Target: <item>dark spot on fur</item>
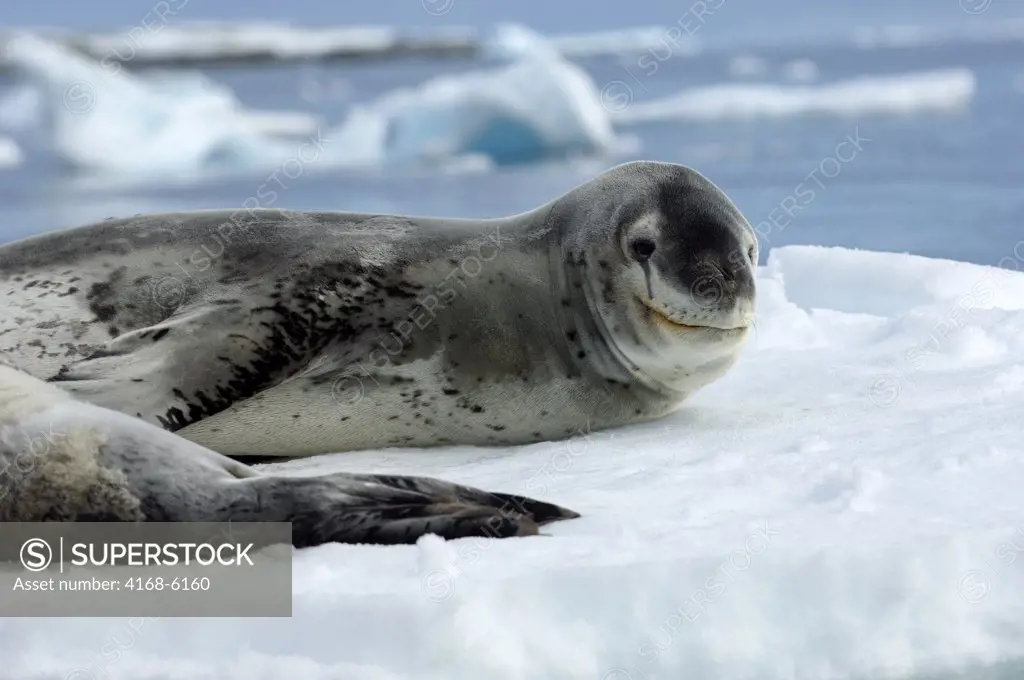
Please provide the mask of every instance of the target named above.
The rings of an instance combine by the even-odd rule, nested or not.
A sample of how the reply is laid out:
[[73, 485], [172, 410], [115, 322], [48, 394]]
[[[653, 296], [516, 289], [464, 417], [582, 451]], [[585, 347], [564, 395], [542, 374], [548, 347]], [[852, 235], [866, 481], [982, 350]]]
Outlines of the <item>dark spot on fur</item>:
[[112, 320], [116, 315], [117, 309], [112, 302], [117, 299], [113, 284], [123, 277], [126, 268], [122, 268], [112, 273], [107, 281], [94, 283], [87, 294], [87, 298], [89, 301], [90, 311], [97, 316], [97, 320], [104, 323]]

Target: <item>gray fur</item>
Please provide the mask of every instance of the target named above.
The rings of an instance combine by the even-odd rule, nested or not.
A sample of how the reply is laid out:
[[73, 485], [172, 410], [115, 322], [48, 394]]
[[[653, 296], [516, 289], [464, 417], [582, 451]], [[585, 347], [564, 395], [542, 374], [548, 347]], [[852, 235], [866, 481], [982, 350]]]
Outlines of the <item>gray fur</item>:
[[[229, 455], [303, 455], [390, 446], [518, 444], [658, 418], [678, 407], [690, 394], [721, 376], [735, 361], [753, 316], [755, 243], [749, 224], [721, 191], [695, 171], [669, 163], [637, 162], [618, 166], [536, 210], [496, 220], [465, 220], [325, 212], [209, 211], [138, 216], [30, 238], [0, 248], [0, 348], [31, 373], [59, 385], [82, 400], [138, 417]], [[659, 247], [648, 263], [630, 260], [629, 244], [639, 235], [652, 238]]]
[[492, 493], [427, 478], [339, 473], [318, 477], [293, 477], [266, 475], [137, 418], [73, 400], [60, 390], [8, 366], [0, 365], [0, 521], [127, 521], [292, 522], [294, 546], [306, 547], [328, 542], [385, 544], [412, 543], [428, 532], [448, 539], [471, 536], [507, 537], [536, 534], [540, 524], [579, 516], [574, 512], [528, 498]]

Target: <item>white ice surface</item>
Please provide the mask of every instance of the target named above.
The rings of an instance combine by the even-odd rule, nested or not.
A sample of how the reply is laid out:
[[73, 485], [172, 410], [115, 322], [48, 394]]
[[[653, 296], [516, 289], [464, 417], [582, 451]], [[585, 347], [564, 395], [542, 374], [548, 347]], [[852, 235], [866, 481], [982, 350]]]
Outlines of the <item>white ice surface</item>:
[[[865, 76], [838, 82], [813, 86], [762, 84], [726, 84], [694, 88], [667, 97], [645, 101], [634, 101], [613, 114], [614, 123], [632, 124], [656, 120], [713, 120], [810, 115], [862, 116], [868, 114], [906, 114], [924, 111], [957, 111], [970, 103], [975, 91], [975, 76], [969, 69], [958, 68], [943, 70], [879, 76]], [[757, 61], [741, 62], [733, 68], [743, 67], [737, 72], [744, 73]], [[796, 68], [797, 75], [808, 75], [808, 67]]]
[[[1024, 273], [906, 255], [806, 246], [775, 247], [759, 273], [758, 329], [737, 367], [674, 414], [655, 424], [579, 434], [567, 441], [503, 449], [392, 450], [322, 457], [280, 466], [297, 474], [344, 470], [420, 473], [555, 501], [583, 513], [580, 519], [549, 526], [547, 536], [497, 541], [465, 540], [446, 543], [429, 536], [416, 546], [382, 548], [328, 545], [295, 553], [292, 620], [7, 620], [0, 623], [0, 650], [4, 678], [90, 680], [339, 678], [674, 680], [889, 678], [1009, 662], [1024, 673], [1024, 501]], [[1024, 242], [1008, 248], [1004, 268], [1024, 270]], [[963, 677], [986, 677], [976, 667]]]

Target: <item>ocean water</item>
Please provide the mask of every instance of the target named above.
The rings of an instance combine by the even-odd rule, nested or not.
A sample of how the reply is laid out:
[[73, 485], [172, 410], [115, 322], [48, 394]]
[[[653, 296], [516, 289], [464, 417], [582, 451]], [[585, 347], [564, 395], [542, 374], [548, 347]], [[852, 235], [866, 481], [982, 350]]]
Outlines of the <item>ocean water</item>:
[[[752, 102], [754, 114], [746, 118], [706, 112], [708, 94], [698, 102], [706, 114], [650, 116], [615, 128], [625, 148], [506, 164], [394, 163], [378, 167], [309, 167], [276, 177], [273, 207], [489, 216], [530, 209], [615, 163], [637, 157], [682, 163], [700, 170], [728, 193], [760, 233], [763, 259], [772, 247], [788, 244], [819, 244], [911, 253], [989, 264], [1002, 262], [1024, 236], [1024, 131], [1024, 40], [999, 32], [1024, 14], [1024, 2], [1005, 0], [915, 0], [902, 3], [790, 0], [767, 6], [754, 0], [715, 0], [684, 47], [672, 40], [674, 27], [695, 25], [690, 3], [669, 6], [652, 0], [597, 5], [581, 2], [504, 5], [457, 0], [381, 3], [274, 2], [261, 0], [211, 5], [185, 1], [171, 21], [276, 19], [311, 25], [385, 25], [428, 32], [458, 25], [487, 31], [504, 22], [516, 22], [546, 35], [581, 34], [638, 27], [662, 27], [665, 42], [627, 54], [596, 54], [571, 58], [604, 94], [606, 108], [627, 116], [648, 102], [704, 87], [740, 87], [723, 109], [729, 114]], [[174, 178], [108, 178], [99, 170], [69, 166], [43, 124], [2, 132], [17, 141], [25, 160], [0, 174], [0, 197], [6, 208], [0, 227], [0, 240], [141, 212], [241, 206], [268, 182], [268, 169], [238, 165], [230, 176], [193, 172]], [[416, 86], [432, 78], [494, 67], [477, 59], [404, 59], [378, 62], [207, 68], [202, 73], [229, 88], [247, 108], [305, 111], [337, 124], [355, 107], [400, 88]], [[146, 8], [124, 0], [84, 5], [64, 3], [58, 11], [22, 2], [4, 9], [5, 28], [57, 25], [76, 30], [124, 30], [142, 23]], [[945, 72], [928, 88], [926, 97], [955, 99], [965, 73], [970, 85], [960, 105], [922, 106], [910, 85], [877, 85], [877, 78], [900, 77]], [[24, 86], [25, 77], [9, 70], [0, 75], [0, 104]], [[830, 83], [872, 78], [864, 92], [827, 93]], [[150, 149], [126, 142], [102, 151], [145, 158]], [[325, 136], [324, 145], [350, 146], [354, 139]], [[777, 97], [805, 97], [799, 106], [771, 103]], [[883, 100], [881, 106], [862, 108], [863, 98]], [[537, 110], [546, 106], [543, 98], [527, 102]]]

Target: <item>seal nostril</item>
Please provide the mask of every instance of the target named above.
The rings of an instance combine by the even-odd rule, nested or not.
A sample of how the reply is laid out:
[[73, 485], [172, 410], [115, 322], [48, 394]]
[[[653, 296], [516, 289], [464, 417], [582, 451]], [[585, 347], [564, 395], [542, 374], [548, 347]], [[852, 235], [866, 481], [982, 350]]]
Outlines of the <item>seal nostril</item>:
[[704, 258], [699, 264], [698, 269], [702, 272], [704, 276], [724, 282], [728, 282], [735, 279], [735, 273], [731, 267], [724, 267], [721, 262], [714, 258]]

